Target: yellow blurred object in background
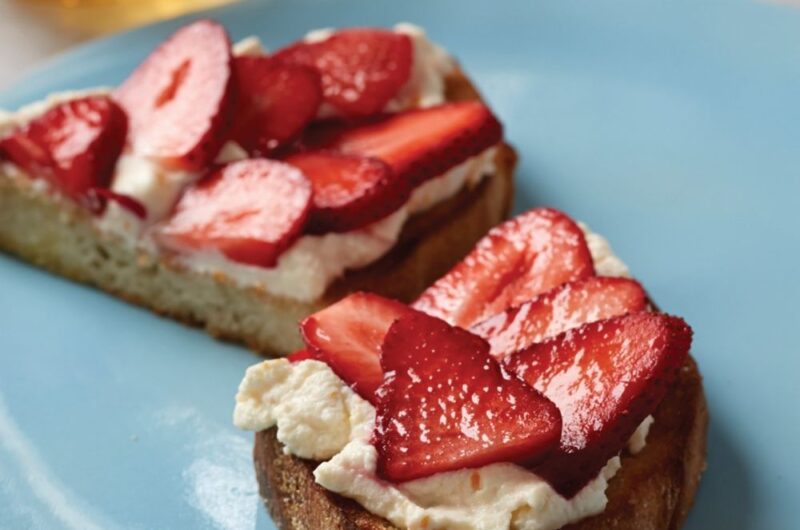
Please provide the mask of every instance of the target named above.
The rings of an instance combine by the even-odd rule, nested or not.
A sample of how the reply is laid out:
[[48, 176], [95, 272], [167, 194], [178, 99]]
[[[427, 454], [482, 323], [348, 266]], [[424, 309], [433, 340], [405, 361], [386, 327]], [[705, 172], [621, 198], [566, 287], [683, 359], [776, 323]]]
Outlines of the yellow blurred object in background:
[[79, 32], [89, 37], [117, 31], [200, 10], [233, 3], [239, 0], [16, 0], [20, 6], [37, 14], [51, 19], [55, 23], [65, 29]]

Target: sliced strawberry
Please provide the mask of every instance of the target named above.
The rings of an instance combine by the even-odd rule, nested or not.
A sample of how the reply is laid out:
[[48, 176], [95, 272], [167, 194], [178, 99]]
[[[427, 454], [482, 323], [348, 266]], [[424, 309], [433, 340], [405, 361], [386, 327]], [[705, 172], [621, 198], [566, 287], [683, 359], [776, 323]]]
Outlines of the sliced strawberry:
[[463, 260], [425, 291], [413, 305], [417, 309], [441, 318], [452, 324], [467, 328], [491, 316], [527, 301], [563, 283], [594, 275], [593, 262], [582, 231], [568, 216], [554, 209], [533, 209], [492, 229]]
[[640, 423], [655, 410], [686, 359], [691, 342], [692, 331], [682, 319], [655, 313], [642, 312], [584, 325], [510, 356], [504, 362], [505, 366], [554, 402], [563, 415], [563, 428], [559, 450], [533, 469], [565, 497], [572, 497], [594, 478], [610, 458], [618, 454]]
[[292, 363], [300, 362], [306, 360], [318, 360], [316, 356], [308, 349], [302, 349], [292, 353], [287, 356], [287, 360]]
[[124, 112], [107, 96], [89, 96], [61, 103], [7, 136], [0, 139], [0, 149], [8, 159], [33, 176], [47, 179], [56, 187], [72, 198], [81, 200], [92, 187], [106, 187], [109, 183], [115, 165], [125, 141], [127, 122]]
[[252, 154], [267, 155], [294, 140], [317, 113], [322, 97], [319, 73], [313, 67], [283, 63], [267, 56], [243, 56], [234, 58], [234, 68], [237, 87], [237, 108], [230, 137]]
[[490, 342], [493, 356], [499, 359], [564, 331], [595, 321], [644, 310], [647, 306], [647, 295], [639, 283], [634, 280], [625, 278], [591, 276], [583, 279], [565, 283], [520, 305], [508, 309], [474, 326], [470, 330]]
[[130, 119], [129, 142], [134, 152], [146, 157], [157, 159], [168, 165], [184, 169], [197, 170], [206, 166], [216, 155], [223, 142], [232, 109], [232, 60], [230, 42], [224, 27], [210, 20], [200, 20], [180, 29], [158, 47], [128, 78], [114, 93], [114, 97], [126, 111]]
[[366, 116], [382, 111], [386, 105], [409, 79], [413, 57], [413, 48], [409, 37], [386, 30], [359, 28], [338, 30], [325, 40], [313, 43], [299, 42], [277, 51], [274, 55], [276, 59], [294, 64], [313, 66], [320, 71], [325, 101], [345, 116]]
[[158, 230], [156, 236], [162, 245], [179, 251], [216, 250], [234, 261], [264, 267], [274, 266], [279, 256], [299, 235], [310, 208], [312, 191], [310, 183], [296, 168], [277, 161], [264, 159], [246, 159], [223, 167], [187, 190], [179, 200], [172, 215]]
[[311, 356], [328, 364], [339, 377], [352, 386], [354, 390], [367, 400], [374, 402], [376, 390], [383, 380], [383, 372], [380, 365], [380, 347], [389, 328], [394, 321], [411, 311], [407, 305], [369, 293], [354, 293], [327, 308], [308, 317], [300, 323], [301, 332]]
[[391, 482], [401, 482], [447, 471], [481, 466], [497, 462], [534, 463], [540, 461], [557, 446], [561, 430], [560, 414], [554, 404], [527, 385], [505, 373], [489, 354], [489, 346], [485, 341], [465, 330], [453, 327], [442, 321], [418, 312], [413, 312], [395, 321], [383, 342], [381, 362], [386, 378], [378, 393], [376, 428], [373, 436], [378, 454], [377, 473]]
[[90, 189], [87, 194], [89, 206], [92, 211], [99, 215], [103, 213], [109, 202], [114, 202], [136, 216], [141, 220], [146, 219], [147, 211], [144, 205], [139, 201], [128, 195], [117, 193], [107, 188], [100, 188], [96, 187]]
[[308, 224], [308, 231], [312, 233], [343, 232], [352, 230], [383, 218], [396, 210], [408, 200], [411, 190], [408, 179], [398, 178], [387, 164], [377, 159], [339, 153], [331, 151], [305, 151], [286, 157], [286, 162], [299, 168], [311, 181], [314, 189], [313, 204]]
[[336, 129], [329, 124], [308, 134], [308, 142], [349, 153], [378, 158], [389, 164], [397, 175], [409, 179], [414, 186], [443, 173], [471, 157], [498, 143], [502, 138], [502, 125], [482, 102], [466, 101], [388, 115], [355, 126]]

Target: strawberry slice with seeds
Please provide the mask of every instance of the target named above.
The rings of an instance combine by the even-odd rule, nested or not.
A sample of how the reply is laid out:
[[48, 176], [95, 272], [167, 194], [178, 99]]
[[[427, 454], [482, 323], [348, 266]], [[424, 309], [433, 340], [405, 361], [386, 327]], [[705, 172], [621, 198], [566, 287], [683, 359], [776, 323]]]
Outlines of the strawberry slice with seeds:
[[552, 209], [533, 209], [492, 229], [463, 260], [425, 291], [412, 307], [445, 320], [452, 324], [467, 328], [491, 316], [527, 301], [563, 283], [594, 275], [593, 261], [582, 232], [575, 222], [563, 213]]
[[311, 205], [312, 186], [299, 170], [281, 162], [264, 159], [248, 159], [225, 166], [188, 189], [179, 200], [172, 215], [157, 231], [156, 237], [163, 246], [178, 251], [217, 251], [237, 262], [264, 267], [274, 266], [280, 254], [299, 236]]
[[381, 29], [353, 28], [338, 31], [320, 42], [298, 42], [276, 52], [273, 57], [280, 61], [314, 67], [320, 72], [325, 101], [345, 116], [367, 116], [380, 112], [410, 78], [413, 55], [412, 43], [408, 36]]
[[226, 31], [221, 25], [209, 20], [200, 20], [180, 29], [158, 47], [127, 79], [114, 93], [114, 97], [127, 113], [130, 119], [129, 142], [134, 153], [156, 159], [167, 165], [181, 169], [198, 170], [206, 166], [216, 155], [223, 142], [232, 109], [232, 60], [230, 44]]
[[563, 284], [525, 303], [508, 309], [472, 327], [471, 331], [484, 338], [490, 343], [493, 356], [499, 359], [567, 330], [595, 321], [645, 310], [647, 306], [647, 295], [639, 283], [627, 278], [593, 276]]
[[45, 178], [67, 195], [77, 200], [83, 200], [91, 188], [108, 186], [115, 164], [124, 145], [127, 126], [127, 119], [124, 112], [109, 97], [96, 95], [76, 99], [59, 104], [12, 133], [0, 139], [0, 152], [4, 153], [6, 158], [33, 176]]
[[504, 366], [556, 403], [563, 417], [563, 428], [559, 449], [535, 468], [534, 472], [546, 479], [564, 497], [572, 497], [596, 476], [609, 459], [620, 452], [639, 424], [656, 409], [687, 357], [693, 335], [689, 326], [680, 318], [648, 312], [642, 312], [587, 324], [505, 358]]
[[382, 382], [383, 374], [380, 363], [380, 347], [387, 332], [393, 322], [411, 311], [407, 306], [401, 303], [372, 294], [359, 292], [352, 294], [327, 308], [308, 317], [300, 323], [300, 328], [310, 357], [327, 363], [333, 371], [363, 397], [371, 402], [375, 402], [375, 392]]
[[471, 333], [419, 312], [413, 312], [396, 321], [389, 330], [382, 347], [381, 365], [386, 374], [385, 382], [378, 391], [376, 426], [373, 438], [378, 454], [377, 471], [379, 476], [394, 483], [429, 476], [439, 472], [478, 467], [497, 462], [528, 464], [540, 461], [557, 446], [561, 431], [560, 413], [554, 404], [523, 382], [505, 373], [489, 353], [489, 344]]
[[284, 161], [299, 168], [310, 180], [314, 188], [313, 203], [308, 224], [308, 231], [312, 233], [345, 232], [361, 227], [383, 218], [396, 210], [408, 200], [411, 192], [411, 187], [408, 179], [398, 178], [387, 164], [377, 159], [339, 153], [331, 151], [306, 151], [289, 156]]
[[502, 125], [483, 103], [475, 101], [466, 101], [387, 115], [355, 126], [336, 129], [328, 125], [307, 135], [310, 143], [321, 143], [325, 147], [343, 152], [378, 158], [389, 164], [397, 175], [409, 179], [414, 186], [440, 175], [471, 157], [498, 143], [502, 138]]
[[237, 87], [237, 107], [230, 137], [251, 154], [267, 155], [294, 140], [311, 120], [316, 116], [322, 97], [319, 72], [308, 66], [283, 63], [267, 56], [242, 56], [234, 58], [234, 69]]

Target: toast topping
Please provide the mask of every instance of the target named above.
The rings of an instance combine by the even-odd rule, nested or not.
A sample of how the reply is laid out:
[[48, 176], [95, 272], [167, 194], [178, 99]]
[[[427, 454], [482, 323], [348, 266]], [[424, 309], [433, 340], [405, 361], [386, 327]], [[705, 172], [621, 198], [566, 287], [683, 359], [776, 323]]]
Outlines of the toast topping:
[[386, 30], [355, 28], [336, 31], [325, 38], [314, 42], [301, 41], [277, 51], [274, 55], [276, 59], [293, 64], [312, 66], [320, 72], [325, 101], [339, 113], [347, 117], [368, 116], [382, 111], [386, 105], [409, 79], [413, 58], [413, 48], [409, 36]]
[[486, 339], [491, 345], [492, 355], [501, 359], [531, 345], [583, 324], [620, 315], [642, 311], [647, 308], [647, 296], [640, 284], [633, 279], [594, 276], [565, 283], [520, 305], [512, 307], [472, 327], [471, 331]]
[[298, 457], [319, 460], [327, 459], [335, 455], [350, 441], [368, 437], [375, 417], [374, 408], [360, 398], [349, 388], [323, 363], [311, 359], [294, 365], [284, 359], [261, 362], [249, 368], [238, 390], [234, 422], [242, 428], [259, 430], [267, 426], [278, 425], [279, 439]]
[[588, 324], [527, 348], [506, 358], [504, 364], [508, 369], [555, 402], [563, 416], [563, 430], [558, 451], [533, 469], [550, 483], [567, 498], [574, 495], [594, 477], [607, 459], [618, 453], [637, 428], [661, 401], [686, 360], [691, 342], [692, 332], [682, 319], [648, 312], [641, 312]]
[[377, 475], [396, 483], [457, 469], [474, 468], [497, 462], [534, 463], [542, 461], [557, 442], [561, 431], [561, 416], [554, 405], [530, 387], [505, 373], [490, 355], [488, 343], [465, 330], [453, 327], [434, 317], [413, 311], [399, 318], [390, 328], [381, 347], [381, 365], [386, 376], [378, 392], [376, 428], [373, 436], [378, 455]]
[[576, 223], [564, 214], [552, 209], [533, 209], [491, 230], [462, 261], [425, 291], [413, 305], [417, 309], [441, 318], [452, 324], [467, 328], [509, 308], [523, 303], [565, 282], [592, 276], [594, 272], [592, 257], [581, 230]]
[[[687, 358], [692, 331], [678, 318], [650, 312], [643, 288], [633, 279], [592, 276], [594, 262], [616, 260], [606, 244], [588, 249], [581, 231], [567, 216], [553, 210], [534, 210], [520, 216], [518, 227], [525, 235], [520, 253], [530, 252], [526, 244], [547, 256], [548, 266], [537, 270], [536, 259], [517, 259], [524, 265], [506, 269], [507, 260], [499, 262], [507, 281], [518, 291], [545, 284], [540, 275], [566, 279], [520, 303], [512, 296], [490, 299], [476, 313], [495, 303], [500, 312], [466, 330], [393, 301], [361, 292], [309, 317], [301, 324], [307, 348], [291, 356], [291, 367], [323, 362], [375, 412], [372, 437], [361, 430], [314, 471], [319, 485], [352, 499], [401, 528], [511, 528], [554, 529], [604, 510], [606, 484], [620, 467], [619, 453], [627, 446], [632, 454], [641, 450], [655, 409]], [[507, 223], [490, 242], [503, 248], [503, 239], [517, 244], [520, 240]], [[547, 221], [538, 233], [525, 224], [541, 214]], [[479, 271], [488, 279], [493, 274], [488, 266]], [[278, 421], [268, 424], [246, 425], [252, 429], [266, 428]], [[588, 263], [578, 257], [594, 250]], [[490, 354], [490, 346], [501, 361], [502, 368]], [[587, 231], [587, 240], [599, 241]]]
[[129, 143], [133, 152], [141, 156], [156, 159], [170, 168], [192, 170], [202, 170], [213, 160], [222, 144], [233, 108], [233, 80], [231, 46], [225, 29], [217, 23], [207, 20], [200, 20], [180, 29], [154, 51], [114, 93], [114, 97], [127, 113], [130, 121]]
[[283, 163], [266, 159], [248, 159], [225, 166], [187, 190], [178, 203], [172, 216], [157, 230], [156, 237], [162, 245], [176, 250], [217, 251], [232, 260], [246, 264], [268, 267], [275, 265], [279, 255], [299, 236], [311, 205], [312, 185], [298, 169]]
[[234, 58], [234, 70], [237, 89], [236, 109], [230, 138], [253, 155], [269, 155], [296, 138], [317, 113], [322, 97], [319, 72], [308, 66], [283, 63], [270, 56], [243, 56]]
[[[390, 30], [360, 28], [319, 33], [317, 40], [297, 43], [269, 56], [256, 40], [249, 39], [232, 49], [224, 28], [211, 20], [199, 20], [178, 30], [146, 58], [112, 95], [60, 97], [0, 118], [0, 135], [18, 129], [3, 139], [0, 156], [24, 171], [45, 175], [55, 186], [37, 188], [38, 192], [58, 191], [87, 204], [97, 215], [96, 228], [156, 257], [161, 250], [176, 254], [169, 258], [198, 273], [209, 273], [244, 287], [255, 287], [271, 294], [306, 302], [319, 299], [333, 281], [347, 271], [371, 264], [393, 248], [408, 217], [426, 210], [494, 172], [495, 146], [501, 139], [501, 126], [486, 107], [477, 102], [446, 105], [445, 77], [454, 71], [454, 62], [418, 28], [406, 25]], [[252, 206], [269, 202], [263, 197], [245, 206], [229, 187], [217, 187], [206, 198], [220, 203], [206, 208], [229, 216], [206, 225], [176, 228], [175, 219], [187, 220], [186, 203], [209, 186], [195, 183], [213, 181], [221, 165], [260, 157], [286, 160], [303, 172], [312, 185], [311, 208], [287, 228], [280, 213], [295, 206], [291, 199], [283, 210], [273, 203], [260, 219], [268, 224], [275, 213], [277, 237], [261, 226], [256, 237], [242, 234], [243, 221], [231, 222], [233, 216], [252, 218]], [[90, 99], [101, 121], [83, 129], [52, 119], [55, 114], [86, 103]], [[340, 140], [310, 149], [296, 140], [312, 136], [303, 132], [318, 129], [321, 118], [335, 118]], [[60, 141], [69, 153], [52, 153], [39, 141], [47, 135]], [[264, 238], [276, 238], [266, 251]], [[416, 113], [417, 107], [431, 107], [430, 112]], [[46, 119], [48, 127], [36, 129]]]
[[0, 138], [0, 158], [6, 158], [33, 176], [44, 178], [68, 196], [79, 201], [85, 200], [91, 188], [107, 188], [116, 162], [124, 145], [128, 121], [123, 111], [107, 96], [96, 95], [83, 97], [58, 104], [25, 125]]
[[335, 373], [365, 399], [374, 403], [376, 399], [376, 391], [383, 381], [380, 350], [386, 334], [393, 322], [399, 318], [412, 312], [406, 305], [369, 293], [355, 293], [308, 317], [300, 323], [302, 335], [307, 346], [306, 353], [309, 357], [327, 363]]
[[408, 201], [412, 188], [410, 181], [395, 174], [387, 164], [379, 159], [345, 154], [333, 151], [305, 151], [286, 157], [285, 162], [298, 168], [310, 179], [314, 190], [312, 208], [307, 228], [308, 233], [347, 232], [380, 220], [398, 209]]
[[448, 170], [498, 143], [502, 137], [502, 127], [497, 119], [483, 103], [475, 101], [467, 101], [385, 115], [360, 125], [343, 127], [336, 124], [311, 129], [307, 135], [306, 142], [329, 149], [381, 159], [389, 165], [398, 177], [407, 179], [416, 186]]

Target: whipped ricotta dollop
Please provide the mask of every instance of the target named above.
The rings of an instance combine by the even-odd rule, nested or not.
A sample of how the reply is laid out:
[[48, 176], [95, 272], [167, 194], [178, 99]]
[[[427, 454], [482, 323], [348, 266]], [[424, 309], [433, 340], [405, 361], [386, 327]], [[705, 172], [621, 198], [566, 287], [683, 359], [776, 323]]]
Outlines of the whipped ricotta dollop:
[[[412, 530], [433, 529], [492, 530], [498, 529], [552, 530], [603, 511], [607, 503], [606, 490], [608, 483], [621, 467], [620, 457], [612, 457], [596, 478], [570, 500], [562, 497], [544, 480], [525, 468], [509, 463], [497, 463], [477, 468], [446, 472], [395, 485], [379, 479], [376, 472], [377, 451], [370, 441], [375, 419], [375, 407], [359, 396], [323, 362], [309, 360], [293, 363], [280, 359], [264, 361], [247, 370], [236, 397], [234, 423], [240, 428], [256, 431], [277, 427], [277, 437], [282, 442], [286, 453], [321, 461], [314, 472], [316, 482], [327, 489], [355, 500], [371, 512], [385, 518], [398, 527]], [[581, 225], [586, 235], [598, 274], [614, 276], [627, 275], [627, 268], [613, 253], [607, 241]], [[649, 415], [630, 438], [627, 449], [634, 455], [645, 447], [647, 434], [654, 420]]]
[[601, 512], [607, 504], [605, 492], [608, 482], [620, 468], [620, 457], [611, 458], [599, 475], [575, 496], [569, 499], [562, 497], [544, 480], [523, 467], [508, 463], [497, 463], [474, 469], [465, 469], [441, 473], [397, 485], [381, 481], [375, 477], [377, 450], [364, 439], [351, 442], [329, 461], [321, 463], [314, 472], [315, 480], [325, 488], [356, 500], [369, 511], [380, 515], [400, 528], [436, 530], [488, 530], [505, 529], [550, 530]]
[[318, 460], [330, 459], [352, 440], [368, 438], [375, 419], [375, 410], [369, 403], [361, 398], [323, 363], [313, 360], [292, 364], [285, 359], [262, 362], [249, 368], [238, 390], [234, 421], [241, 429], [262, 430], [264, 425], [278, 425], [279, 438], [286, 450], [299, 457]]

